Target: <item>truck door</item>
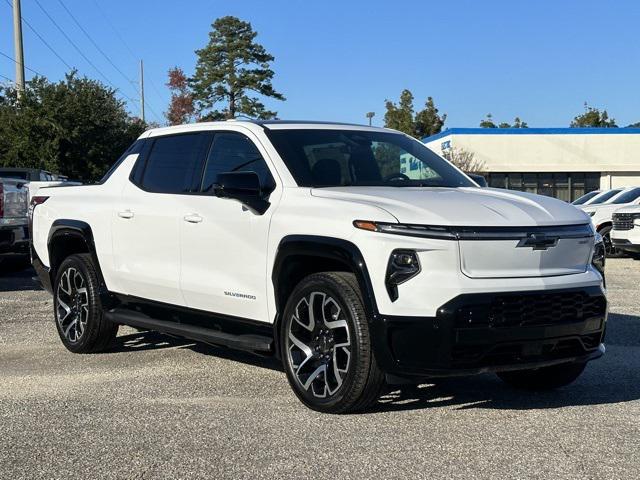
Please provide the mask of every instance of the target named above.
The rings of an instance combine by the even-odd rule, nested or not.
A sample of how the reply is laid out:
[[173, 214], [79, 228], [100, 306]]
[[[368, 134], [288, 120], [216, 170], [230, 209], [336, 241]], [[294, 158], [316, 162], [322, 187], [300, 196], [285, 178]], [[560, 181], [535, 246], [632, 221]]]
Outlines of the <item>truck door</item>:
[[[267, 270], [267, 244], [270, 220], [275, 208], [274, 202], [279, 195], [274, 179], [264, 158], [256, 143], [241, 132], [215, 132], [206, 161], [200, 195], [187, 197], [181, 205], [182, 254], [181, 283], [182, 292], [188, 306], [197, 309], [255, 320], [268, 321], [266, 294], [267, 283], [270, 279]], [[257, 172], [264, 190], [271, 192], [269, 198], [271, 205], [264, 214], [254, 213], [235, 200], [219, 198], [212, 194], [219, 173], [232, 172]]]
[[112, 219], [113, 263], [116, 282], [122, 293], [175, 305], [185, 305], [179, 286], [180, 270], [180, 233], [187, 199], [199, 187], [204, 156], [211, 138], [210, 132], [192, 132], [183, 134], [154, 137], [147, 141], [152, 142], [144, 157], [144, 161], [137, 165], [131, 179], [126, 183]]

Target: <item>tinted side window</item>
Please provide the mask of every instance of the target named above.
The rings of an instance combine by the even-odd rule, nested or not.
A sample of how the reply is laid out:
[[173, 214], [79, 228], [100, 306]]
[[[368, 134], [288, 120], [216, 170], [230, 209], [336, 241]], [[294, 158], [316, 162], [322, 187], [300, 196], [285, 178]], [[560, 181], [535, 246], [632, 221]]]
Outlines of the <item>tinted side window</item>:
[[622, 194], [611, 202], [614, 204], [623, 204], [632, 202], [637, 199], [640, 195], [640, 188], [635, 188]]
[[159, 137], [155, 140], [149, 154], [142, 178], [142, 187], [146, 190], [158, 193], [183, 193], [192, 192], [198, 190], [204, 152], [210, 136], [202, 133], [187, 134]]
[[202, 184], [202, 191], [207, 192], [212, 190], [213, 185], [217, 183], [219, 174], [229, 172], [254, 172], [259, 176], [262, 188], [268, 192], [275, 188], [275, 183], [266, 163], [258, 150], [252, 141], [244, 135], [236, 133], [216, 133], [207, 159], [206, 168]]

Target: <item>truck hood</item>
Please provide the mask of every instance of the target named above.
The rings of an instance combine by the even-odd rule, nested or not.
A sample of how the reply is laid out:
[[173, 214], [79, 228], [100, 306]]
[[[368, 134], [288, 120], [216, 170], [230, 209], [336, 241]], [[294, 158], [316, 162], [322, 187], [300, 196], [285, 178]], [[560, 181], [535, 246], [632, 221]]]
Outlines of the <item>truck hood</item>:
[[580, 224], [589, 222], [589, 216], [571, 204], [548, 197], [526, 193], [499, 189], [479, 188], [379, 187], [332, 187], [311, 189], [311, 195], [319, 197], [373, 205], [388, 211], [401, 223], [450, 226], [535, 226]]

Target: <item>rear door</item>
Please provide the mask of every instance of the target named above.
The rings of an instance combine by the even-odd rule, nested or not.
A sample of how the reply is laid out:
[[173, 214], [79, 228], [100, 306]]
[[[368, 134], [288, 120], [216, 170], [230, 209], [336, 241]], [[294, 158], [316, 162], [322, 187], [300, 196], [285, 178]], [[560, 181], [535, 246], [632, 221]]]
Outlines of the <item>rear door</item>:
[[[181, 286], [187, 305], [192, 308], [244, 318], [264, 321], [268, 320], [266, 296], [267, 276], [267, 244], [270, 220], [280, 193], [265, 159], [266, 154], [257, 143], [244, 134], [237, 132], [216, 132], [208, 154], [200, 195], [187, 197], [181, 205], [182, 253]], [[261, 215], [254, 213], [235, 200], [215, 197], [212, 191], [220, 173], [247, 171], [258, 173], [263, 191], [269, 192], [270, 207]]]
[[207, 131], [174, 135], [157, 137], [150, 139], [132, 172], [132, 176], [123, 189], [119, 203], [115, 208], [112, 220], [113, 261], [116, 284], [122, 293], [176, 305], [185, 305], [179, 286], [180, 264], [180, 230], [186, 201], [199, 187], [204, 156], [211, 137]]

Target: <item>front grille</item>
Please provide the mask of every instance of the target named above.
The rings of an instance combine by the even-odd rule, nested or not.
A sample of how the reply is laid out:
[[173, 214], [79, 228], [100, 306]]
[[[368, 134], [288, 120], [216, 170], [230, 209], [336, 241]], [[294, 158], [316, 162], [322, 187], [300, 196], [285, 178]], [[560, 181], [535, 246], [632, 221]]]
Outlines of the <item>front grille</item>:
[[613, 213], [613, 230], [629, 230], [633, 229], [634, 225], [634, 219], [637, 218], [636, 214], [626, 213]]
[[563, 292], [565, 293], [532, 294], [520, 295], [516, 294], [493, 297], [490, 302], [477, 305], [467, 305], [459, 309], [456, 316], [456, 326], [461, 327], [493, 327], [536, 326], [553, 325], [583, 321], [591, 318], [604, 316], [606, 311], [606, 300], [601, 296], [592, 297], [583, 292]]

